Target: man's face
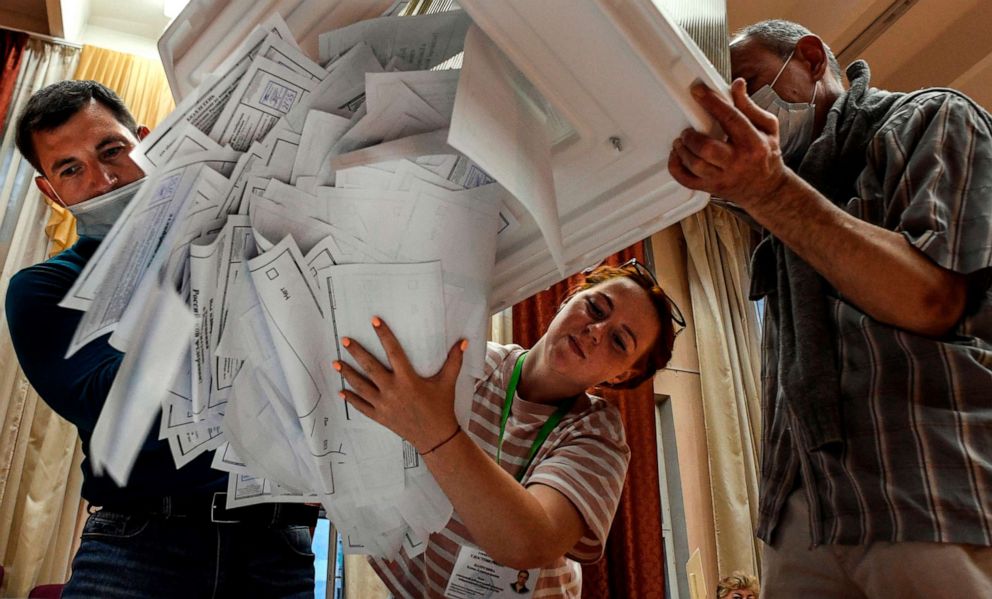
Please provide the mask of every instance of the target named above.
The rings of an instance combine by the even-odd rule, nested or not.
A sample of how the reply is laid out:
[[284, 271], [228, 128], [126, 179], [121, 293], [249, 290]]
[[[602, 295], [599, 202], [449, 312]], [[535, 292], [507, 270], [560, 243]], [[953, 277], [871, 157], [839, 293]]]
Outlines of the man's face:
[[148, 131], [142, 126], [137, 137], [116, 119], [111, 111], [94, 99], [58, 128], [33, 133], [33, 141], [43, 176], [36, 179], [38, 186], [44, 194], [54, 201], [69, 206], [91, 199], [142, 178], [145, 174], [129, 157], [130, 151]]
[[[770, 85], [785, 62], [781, 57], [751, 39], [734, 40], [730, 48], [732, 77], [744, 79], [747, 85], [747, 92], [750, 96], [766, 85]], [[794, 56], [786, 66], [774, 87], [774, 91], [786, 102], [801, 103], [809, 102], [814, 85], [809, 73]]]

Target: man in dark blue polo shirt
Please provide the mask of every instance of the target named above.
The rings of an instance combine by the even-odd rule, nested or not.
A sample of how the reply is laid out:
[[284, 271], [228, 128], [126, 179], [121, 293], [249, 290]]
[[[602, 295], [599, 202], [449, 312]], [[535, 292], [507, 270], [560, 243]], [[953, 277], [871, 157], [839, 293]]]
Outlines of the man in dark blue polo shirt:
[[[175, 468], [167, 442], [157, 439], [158, 426], [154, 426], [138, 457], [126, 487], [118, 487], [109, 477], [95, 475], [88, 460], [83, 460], [83, 497], [98, 508], [88, 519], [63, 597], [313, 597], [314, 576], [309, 527], [315, 522], [316, 509], [301, 505], [271, 504], [225, 511], [226, 474], [210, 468], [211, 454], [202, 455], [180, 470]], [[138, 125], [116, 93], [93, 81], [63, 81], [40, 90], [29, 101], [17, 124], [17, 147], [40, 174], [35, 180], [42, 193], [75, 214], [80, 239], [74, 246], [47, 261], [22, 270], [11, 279], [6, 298], [6, 310], [12, 342], [24, 372], [45, 403], [77, 427], [87, 455], [93, 430], [124, 355], [108, 345], [108, 336], [96, 339], [66, 360], [64, 353], [83, 313], [58, 306], [129, 199], [127, 195], [118, 199], [106, 194], [141, 179], [144, 174], [128, 155], [149, 130]]]

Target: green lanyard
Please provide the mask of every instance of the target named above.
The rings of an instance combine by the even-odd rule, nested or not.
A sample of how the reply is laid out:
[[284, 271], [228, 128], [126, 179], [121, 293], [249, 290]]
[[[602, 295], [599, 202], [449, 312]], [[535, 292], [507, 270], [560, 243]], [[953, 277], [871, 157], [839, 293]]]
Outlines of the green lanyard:
[[[518, 482], [521, 482], [524, 475], [529, 468], [537, 452], [565, 414], [573, 407], [576, 398], [573, 397], [561, 404], [542, 426], [529, 451], [527, 461], [519, 471], [517, 477]], [[506, 397], [502, 411], [496, 459], [497, 463], [500, 463], [502, 448], [506, 425], [508, 421], [523, 365], [527, 352], [523, 352], [517, 359], [506, 393]]]

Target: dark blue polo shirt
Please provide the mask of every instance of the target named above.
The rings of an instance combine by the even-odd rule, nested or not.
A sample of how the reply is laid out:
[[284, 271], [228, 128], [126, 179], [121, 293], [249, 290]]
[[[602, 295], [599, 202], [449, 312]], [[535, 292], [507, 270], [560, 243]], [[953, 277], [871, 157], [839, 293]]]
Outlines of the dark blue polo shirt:
[[[19, 362], [29, 381], [42, 398], [54, 411], [77, 427], [82, 443], [84, 455], [88, 456], [90, 440], [99, 415], [124, 355], [109, 345], [107, 335], [91, 342], [68, 359], [63, 357], [83, 313], [58, 306], [100, 243], [98, 239], [82, 237], [75, 245], [47, 261], [22, 270], [11, 279], [6, 296], [6, 313], [11, 337]], [[136, 461], [127, 486], [120, 488], [109, 476], [98, 476], [93, 473], [87, 456], [82, 463], [83, 479], [82, 496], [95, 505], [117, 505], [138, 499], [171, 495], [200, 494], [226, 488], [227, 474], [210, 468], [212, 453], [203, 454], [181, 469], [176, 470], [167, 441], [157, 440], [159, 425], [157, 420]]]

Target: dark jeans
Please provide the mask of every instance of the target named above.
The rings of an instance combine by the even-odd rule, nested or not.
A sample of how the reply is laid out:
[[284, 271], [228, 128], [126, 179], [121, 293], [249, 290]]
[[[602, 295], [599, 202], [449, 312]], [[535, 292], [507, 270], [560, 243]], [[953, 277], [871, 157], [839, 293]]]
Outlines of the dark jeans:
[[203, 520], [184, 518], [167, 518], [121, 513], [104, 509], [90, 515], [83, 531], [81, 545], [72, 565], [72, 575], [63, 592], [62, 598], [186, 598], [259, 597], [312, 599], [314, 595], [314, 556], [311, 550], [311, 536], [308, 526], [270, 526], [266, 523], [218, 524]]

